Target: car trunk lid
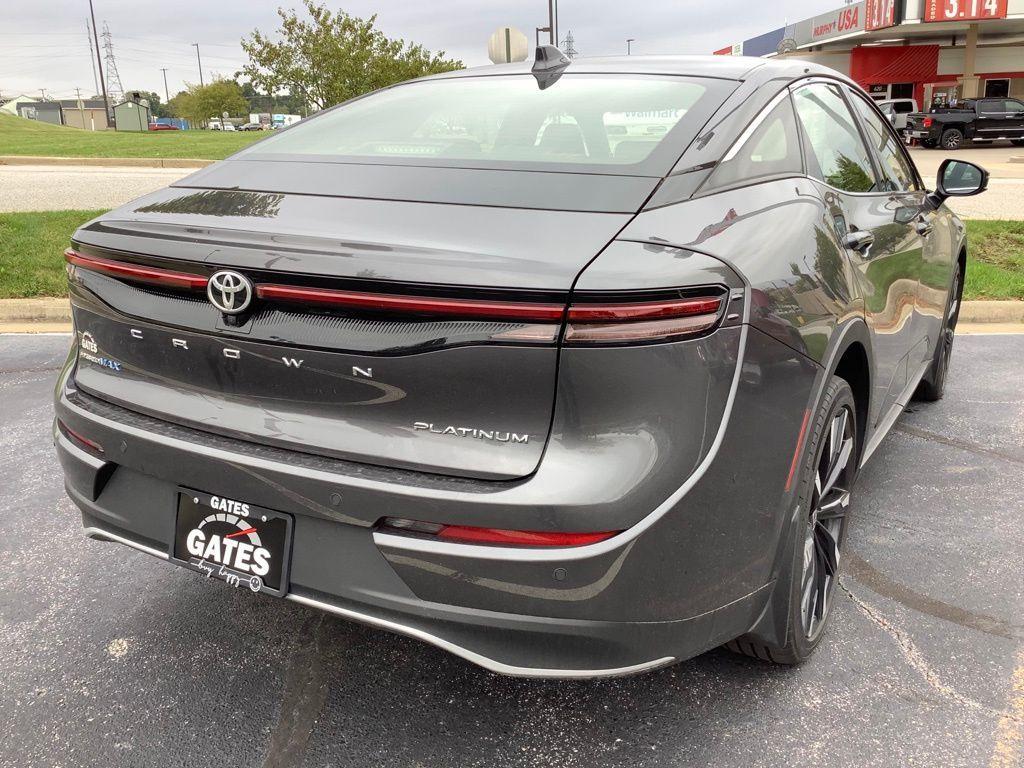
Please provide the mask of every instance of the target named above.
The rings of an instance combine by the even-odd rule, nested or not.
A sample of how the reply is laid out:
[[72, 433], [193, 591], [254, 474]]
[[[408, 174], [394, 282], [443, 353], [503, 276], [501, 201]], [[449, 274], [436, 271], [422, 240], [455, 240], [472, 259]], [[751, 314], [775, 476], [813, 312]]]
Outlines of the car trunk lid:
[[[75, 381], [87, 392], [129, 408], [200, 429], [303, 451], [379, 465], [468, 477], [508, 480], [530, 475], [540, 460], [551, 423], [562, 309], [577, 274], [631, 218], [628, 212], [575, 211], [369, 199], [357, 197], [187, 187], [163, 190], [91, 222], [75, 234], [75, 249], [84, 260], [76, 266], [71, 289], [81, 354]], [[258, 293], [252, 309], [234, 319], [215, 308], [204, 291], [207, 277], [228, 268], [250, 280]], [[149, 279], [149, 272], [199, 276], [192, 289]], [[105, 269], [107, 262], [130, 266], [136, 273]]]

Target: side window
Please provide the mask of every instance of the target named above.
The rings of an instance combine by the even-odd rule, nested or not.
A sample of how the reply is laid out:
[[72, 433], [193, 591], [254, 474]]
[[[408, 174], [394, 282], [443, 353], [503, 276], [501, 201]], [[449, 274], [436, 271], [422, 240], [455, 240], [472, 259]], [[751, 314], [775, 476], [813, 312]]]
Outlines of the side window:
[[1024, 103], [1014, 100], [1006, 100], [1004, 103], [1005, 110], [1008, 112], [1015, 113], [1024, 112]]
[[878, 188], [869, 155], [852, 116], [837, 86], [823, 82], [800, 87], [794, 94], [797, 114], [804, 131], [808, 147], [807, 156], [809, 174], [841, 190], [853, 192], [870, 192]]
[[1001, 114], [1004, 110], [1004, 102], [1001, 100], [983, 100], [978, 102], [978, 112], [984, 114]]
[[895, 103], [895, 113], [900, 114], [910, 113], [914, 111], [912, 102], [908, 101], [903, 101]]
[[855, 94], [850, 98], [863, 121], [869, 142], [873, 145], [881, 162], [882, 171], [886, 177], [888, 188], [893, 191], [904, 191], [917, 189], [914, 173], [902, 153], [888, 125], [878, 116], [864, 99]]
[[802, 174], [803, 170], [796, 124], [791, 102], [787, 95], [774, 107], [748, 136], [728, 152], [707, 183], [706, 188], [717, 188], [732, 185], [739, 182], [783, 174]]

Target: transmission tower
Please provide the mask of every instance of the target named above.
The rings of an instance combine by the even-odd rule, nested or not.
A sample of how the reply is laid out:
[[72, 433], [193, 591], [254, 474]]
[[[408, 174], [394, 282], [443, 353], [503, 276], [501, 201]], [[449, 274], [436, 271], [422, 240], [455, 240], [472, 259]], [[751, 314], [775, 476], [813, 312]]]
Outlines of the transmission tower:
[[575, 39], [570, 29], [566, 36], [559, 46], [567, 56], [572, 59], [579, 55], [579, 51], [575, 47]]
[[103, 41], [102, 46], [105, 53], [106, 82], [110, 100], [112, 104], [118, 104], [124, 101], [124, 91], [121, 83], [113, 50], [112, 35], [108, 25], [105, 20], [102, 35]]

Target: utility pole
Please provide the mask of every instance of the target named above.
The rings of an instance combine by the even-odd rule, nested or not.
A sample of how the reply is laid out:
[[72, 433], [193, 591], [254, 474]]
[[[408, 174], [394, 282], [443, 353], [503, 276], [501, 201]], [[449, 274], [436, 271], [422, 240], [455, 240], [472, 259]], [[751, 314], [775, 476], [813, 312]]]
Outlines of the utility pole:
[[549, 20], [548, 30], [549, 36], [549, 41], [551, 45], [556, 46], [558, 42], [557, 21], [557, 0], [548, 0]]
[[78, 109], [80, 113], [81, 126], [83, 130], [85, 129], [84, 118], [85, 118], [85, 114], [83, 102], [81, 96], [81, 89], [77, 87], [75, 89], [76, 93], [76, 97]]
[[94, 79], [94, 87], [93, 94], [100, 94], [100, 88], [97, 76], [96, 63], [98, 60], [97, 52], [94, 48], [93, 41], [93, 36], [88, 16], [86, 19], [87, 38], [89, 43], [91, 67]]
[[630, 38], [626, 40], [627, 46], [627, 55], [631, 55], [631, 43], [637, 40], [634, 38]]
[[99, 79], [105, 106], [105, 113], [109, 127], [110, 115], [110, 107], [108, 95], [103, 74], [102, 65], [99, 56], [99, 44], [95, 21], [95, 17], [92, 0], [89, 0], [90, 12], [92, 23], [92, 29], [96, 50], [96, 55], [99, 74]]
[[191, 44], [196, 48], [197, 55], [197, 59], [199, 67], [200, 84], [202, 88], [204, 85], [200, 54], [199, 42]]
[[41, 95], [41, 99], [42, 101], [46, 101], [46, 95], [45, 93], [46, 89], [44, 88], [40, 88]]
[[166, 102], [164, 103], [169, 103], [170, 100], [169, 95], [169, 89], [168, 91], [166, 72], [168, 71], [167, 68], [161, 68], [163, 75], [164, 82], [165, 86], [165, 96]]

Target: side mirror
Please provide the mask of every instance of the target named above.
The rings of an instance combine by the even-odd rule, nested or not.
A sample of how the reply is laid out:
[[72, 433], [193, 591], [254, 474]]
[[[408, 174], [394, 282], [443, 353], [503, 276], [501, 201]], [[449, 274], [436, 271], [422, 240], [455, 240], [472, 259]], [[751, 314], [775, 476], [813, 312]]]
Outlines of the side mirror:
[[971, 196], [983, 193], [987, 188], [990, 174], [980, 166], [965, 161], [953, 159], [946, 159], [939, 167], [937, 175], [936, 190], [929, 196], [936, 207], [950, 197]]

